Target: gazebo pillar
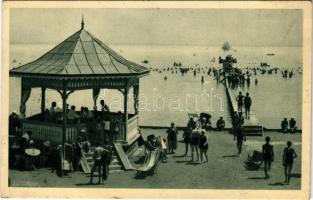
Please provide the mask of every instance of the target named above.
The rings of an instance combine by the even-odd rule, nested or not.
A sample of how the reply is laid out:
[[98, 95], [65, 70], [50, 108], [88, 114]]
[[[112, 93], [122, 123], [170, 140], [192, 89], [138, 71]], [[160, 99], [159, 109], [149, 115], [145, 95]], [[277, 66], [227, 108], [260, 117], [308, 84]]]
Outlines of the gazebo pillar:
[[65, 137], [66, 133], [67, 118], [66, 101], [67, 97], [66, 92], [66, 90], [63, 90], [62, 95], [62, 110], [63, 108], [62, 113], [63, 123], [62, 136], [62, 140], [64, 144], [66, 141], [66, 135]]
[[97, 109], [97, 105], [96, 107], [97, 100], [99, 96], [100, 92], [101, 89], [99, 88], [93, 88], [92, 92], [93, 98], [93, 107], [96, 112]]
[[124, 141], [127, 141], [127, 131], [128, 115], [128, 99], [129, 87], [127, 86], [124, 91], [124, 114], [125, 126], [124, 133], [123, 137]]
[[139, 85], [135, 85], [133, 86], [133, 90], [134, 106], [135, 114], [138, 115], [139, 111]]
[[46, 88], [42, 87], [41, 90], [42, 90], [41, 93], [41, 113], [44, 113], [45, 109], [45, 94]]

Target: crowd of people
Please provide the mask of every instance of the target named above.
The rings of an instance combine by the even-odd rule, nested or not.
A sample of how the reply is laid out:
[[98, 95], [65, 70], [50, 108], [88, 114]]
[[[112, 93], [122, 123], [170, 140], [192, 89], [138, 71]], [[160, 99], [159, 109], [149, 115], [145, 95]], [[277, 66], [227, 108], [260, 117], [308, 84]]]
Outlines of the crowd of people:
[[[85, 123], [95, 118], [95, 112], [94, 112], [90, 110], [86, 107], [82, 106], [79, 113], [76, 111], [76, 107], [75, 105], [69, 106], [68, 104], [66, 105], [67, 123], [73, 124], [78, 123]], [[62, 112], [62, 108], [58, 107], [56, 102], [52, 102], [51, 105], [50, 109], [45, 109], [45, 110], [42, 116], [42, 121], [47, 122], [61, 123], [63, 119]], [[100, 104], [101, 106], [100, 111], [103, 112], [109, 112], [109, 107], [105, 104], [104, 100], [100, 100]], [[94, 108], [94, 111], [97, 111], [97, 108]]]

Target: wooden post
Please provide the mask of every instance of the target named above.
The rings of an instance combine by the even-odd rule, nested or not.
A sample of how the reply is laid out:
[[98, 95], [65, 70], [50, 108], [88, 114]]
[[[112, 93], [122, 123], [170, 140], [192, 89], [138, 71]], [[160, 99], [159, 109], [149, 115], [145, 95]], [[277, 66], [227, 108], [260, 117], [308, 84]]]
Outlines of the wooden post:
[[46, 88], [42, 87], [41, 90], [42, 88], [41, 99], [41, 113], [44, 113], [45, 109], [45, 94]]
[[126, 89], [125, 87], [124, 96], [124, 112], [125, 126], [125, 130], [123, 138], [125, 142], [126, 140], [127, 142], [127, 132], [128, 116], [128, 94], [129, 90], [128, 83]]
[[139, 111], [139, 85], [134, 85], [133, 88], [134, 106], [135, 114], [138, 115]]
[[64, 79], [63, 82], [63, 89], [61, 93], [62, 101], [62, 114], [63, 118], [62, 125], [62, 149], [61, 154], [62, 152], [61, 159], [61, 176], [63, 176], [63, 160], [65, 156], [65, 145], [64, 145], [66, 141], [66, 123], [67, 125], [66, 102], [67, 97], [66, 88], [66, 83]]
[[64, 144], [66, 140], [65, 134], [66, 134], [67, 117], [66, 102], [67, 96], [66, 91], [67, 90], [63, 90], [62, 93], [62, 102], [63, 102], [62, 104], [63, 108], [62, 112], [63, 120], [63, 126], [62, 141], [63, 141], [62, 143]]

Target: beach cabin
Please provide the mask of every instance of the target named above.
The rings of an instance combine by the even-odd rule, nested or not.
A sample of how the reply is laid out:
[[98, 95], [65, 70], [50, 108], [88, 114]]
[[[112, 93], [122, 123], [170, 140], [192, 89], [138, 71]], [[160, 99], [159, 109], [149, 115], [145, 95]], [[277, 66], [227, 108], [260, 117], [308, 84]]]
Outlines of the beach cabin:
[[[16, 76], [21, 78], [21, 91], [20, 114], [25, 117], [26, 107], [26, 103], [30, 96], [33, 88], [41, 88], [41, 113], [26, 117], [22, 120], [21, 124], [23, 132], [28, 130], [32, 131], [32, 138], [40, 140], [48, 140], [56, 144], [61, 144], [76, 141], [79, 133], [87, 127], [87, 123], [69, 123], [67, 119], [67, 100], [70, 94], [77, 91], [89, 89], [93, 91], [91, 98], [93, 98], [94, 108], [96, 105], [96, 101], [101, 89], [115, 89], [119, 91], [123, 94], [124, 102], [124, 111], [118, 113], [110, 112], [92, 111], [99, 116], [104, 117], [110, 121], [110, 134], [115, 134], [115, 141], [123, 145], [131, 145], [139, 137], [138, 128], [139, 85], [139, 79], [144, 76], [150, 74], [148, 69], [133, 62], [127, 60], [99, 40], [84, 29], [84, 21], [82, 20], [80, 30], [75, 33], [42, 56], [36, 60], [27, 64], [14, 68], [10, 70], [10, 76]], [[42, 119], [46, 108], [45, 101], [45, 93], [47, 88], [57, 90], [62, 99], [62, 111], [57, 121], [43, 121]], [[133, 88], [134, 104], [134, 113], [128, 113], [128, 96], [130, 88]], [[113, 133], [114, 129], [118, 133]]]

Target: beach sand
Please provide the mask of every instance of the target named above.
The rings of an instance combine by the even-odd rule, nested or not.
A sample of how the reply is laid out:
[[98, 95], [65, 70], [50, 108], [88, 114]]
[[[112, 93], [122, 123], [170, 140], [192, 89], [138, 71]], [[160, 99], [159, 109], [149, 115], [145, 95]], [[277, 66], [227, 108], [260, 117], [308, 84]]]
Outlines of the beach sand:
[[[221, 132], [211, 131], [207, 132], [209, 143], [209, 162], [198, 165], [189, 164], [190, 157], [180, 157], [184, 153], [185, 147], [184, 143], [179, 142], [175, 155], [168, 155], [168, 163], [159, 163], [157, 170], [157, 174], [141, 179], [135, 178], [136, 171], [124, 171], [111, 173], [108, 180], [103, 185], [89, 185], [89, 176], [81, 172], [71, 173], [69, 177], [61, 178], [49, 169], [41, 169], [27, 173], [22, 171], [12, 170], [9, 171], [10, 181], [11, 186], [18, 187], [62, 187], [77, 188], [86, 187], [109, 188], [162, 188], [171, 189], [179, 188], [202, 189], [297, 189], [301, 189], [301, 134], [297, 134], [293, 135], [289, 134], [284, 135], [278, 132], [265, 132], [264, 137], [256, 136], [249, 136], [243, 146], [243, 151], [241, 157], [237, 157], [236, 143], [233, 139], [233, 136], [226, 131]], [[271, 178], [267, 180], [264, 179], [264, 174], [263, 169], [256, 171], [247, 171], [244, 167], [244, 162], [247, 158], [247, 155], [254, 150], [260, 150], [264, 140], [265, 136], [270, 136], [274, 147], [275, 159], [269, 174]], [[294, 163], [290, 185], [283, 185], [284, 175], [282, 164], [283, 149], [285, 148], [287, 139], [294, 143], [293, 147], [298, 155]], [[162, 129], [155, 130], [149, 129], [142, 129], [142, 133], [145, 137], [150, 134], [161, 135], [165, 137], [166, 130]], [[132, 162], [140, 159], [142, 160], [143, 150], [141, 149], [131, 159]], [[182, 132], [179, 131], [178, 140], [182, 140]], [[96, 177], [93, 182], [98, 182]]]

